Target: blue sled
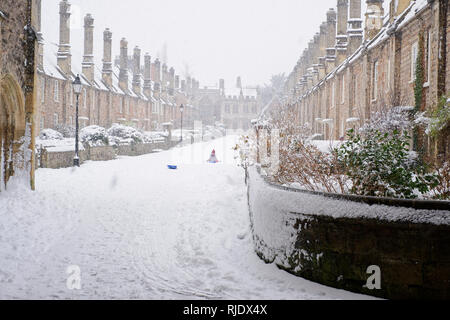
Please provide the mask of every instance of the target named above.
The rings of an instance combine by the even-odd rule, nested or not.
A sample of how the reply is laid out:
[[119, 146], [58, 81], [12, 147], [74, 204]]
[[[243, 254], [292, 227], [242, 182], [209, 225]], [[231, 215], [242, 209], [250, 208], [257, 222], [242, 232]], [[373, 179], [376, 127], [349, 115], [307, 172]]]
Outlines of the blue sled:
[[168, 168], [171, 170], [177, 170], [177, 166], [173, 165], [168, 165]]

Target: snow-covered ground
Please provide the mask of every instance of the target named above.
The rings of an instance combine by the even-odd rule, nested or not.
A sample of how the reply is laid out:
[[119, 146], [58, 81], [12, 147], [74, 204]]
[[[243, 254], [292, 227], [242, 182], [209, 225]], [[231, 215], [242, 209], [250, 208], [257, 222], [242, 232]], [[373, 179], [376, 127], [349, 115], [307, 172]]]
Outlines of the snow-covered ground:
[[[364, 299], [368, 297], [330, 288], [301, 279], [279, 270], [273, 265], [266, 265], [254, 253], [250, 231], [243, 170], [236, 166], [232, 149], [237, 138], [230, 136], [213, 141], [200, 143], [155, 154], [132, 158], [123, 157], [111, 162], [88, 162], [78, 169], [41, 169], [37, 171], [37, 189], [34, 193], [12, 182], [7, 192], [0, 195], [0, 299], [22, 298], [53, 299], [263, 299]], [[81, 290], [69, 290], [66, 284], [71, 266], [78, 266], [81, 271]], [[213, 147], [222, 163], [217, 165], [205, 164]], [[167, 170], [167, 164], [179, 165], [179, 170]]]

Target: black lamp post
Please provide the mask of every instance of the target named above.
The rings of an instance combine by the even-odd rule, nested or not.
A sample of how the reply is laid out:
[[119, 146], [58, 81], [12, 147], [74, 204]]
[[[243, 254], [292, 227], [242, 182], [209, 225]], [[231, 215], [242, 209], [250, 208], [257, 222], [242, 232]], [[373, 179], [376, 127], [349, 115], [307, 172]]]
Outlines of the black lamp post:
[[79, 75], [78, 74], [73, 84], [73, 90], [76, 96], [76, 123], [75, 144], [75, 155], [73, 163], [73, 165], [78, 167], [80, 166], [79, 151], [79, 96], [81, 92], [82, 88], [82, 86]]
[[184, 106], [182, 103], [180, 107], [181, 117], [181, 142], [183, 142], [183, 120]]

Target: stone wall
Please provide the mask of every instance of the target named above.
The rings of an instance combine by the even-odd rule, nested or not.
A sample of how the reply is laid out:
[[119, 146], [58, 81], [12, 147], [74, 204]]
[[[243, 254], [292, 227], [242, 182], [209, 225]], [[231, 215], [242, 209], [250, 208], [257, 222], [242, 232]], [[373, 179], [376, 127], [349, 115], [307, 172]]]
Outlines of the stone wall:
[[35, 64], [37, 41], [37, 35], [34, 31], [36, 26], [36, 12], [38, 0], [15, 1], [11, 0], [1, 0], [0, 5], [0, 140], [0, 191], [6, 188], [9, 179], [13, 176], [19, 176], [24, 179], [24, 182], [34, 188], [34, 138], [31, 131], [34, 125], [34, 104]]
[[[414, 201], [400, 201], [390, 200], [391, 206], [351, 201], [341, 199], [336, 195], [323, 194], [278, 187], [267, 183], [253, 167], [248, 170], [248, 195], [252, 229], [256, 252], [264, 261], [275, 264], [279, 267], [293, 274], [328, 286], [379, 297], [391, 299], [450, 299], [450, 216], [450, 202], [432, 202], [428, 207], [436, 210], [406, 208], [405, 206], [417, 207]], [[365, 286], [370, 276], [367, 272], [368, 266], [378, 266], [381, 271], [381, 289], [370, 290]]]
[[[102, 146], [92, 147], [86, 146], [85, 149], [80, 151], [80, 163], [90, 160], [91, 161], [107, 161], [116, 159], [117, 156], [138, 156], [152, 153], [158, 150], [167, 150], [177, 145], [177, 142], [168, 142], [158, 142], [151, 144], [135, 144], [115, 146]], [[38, 168], [48, 168], [55, 169], [71, 167], [73, 166], [74, 151], [51, 152], [44, 149], [41, 149], [37, 155], [38, 159], [36, 166]]]
[[[39, 158], [38, 163], [40, 168], [58, 169], [63, 168], [68, 168], [73, 166], [73, 160], [75, 155], [74, 151], [49, 152], [44, 149], [40, 151], [38, 156]], [[80, 164], [84, 163], [85, 161], [89, 159], [89, 152], [86, 150], [79, 151]]]

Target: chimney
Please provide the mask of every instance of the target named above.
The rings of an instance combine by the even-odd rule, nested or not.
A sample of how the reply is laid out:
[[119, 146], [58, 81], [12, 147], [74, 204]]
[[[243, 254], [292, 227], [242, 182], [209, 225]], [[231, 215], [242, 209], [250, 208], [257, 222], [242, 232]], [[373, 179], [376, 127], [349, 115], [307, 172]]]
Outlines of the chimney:
[[164, 92], [167, 88], [168, 75], [167, 71], [167, 67], [166, 63], [163, 63], [162, 68], [162, 79], [161, 84], [162, 82], [162, 89]]
[[155, 83], [154, 84], [154, 91], [156, 92], [160, 92], [161, 88], [161, 64], [159, 59], [157, 58], [154, 63], [154, 77], [153, 79]]
[[365, 15], [366, 16], [365, 31], [365, 40], [370, 40], [374, 38], [378, 34], [382, 27], [383, 23], [384, 11], [383, 4], [384, 0], [366, 0], [367, 6], [367, 11]]
[[186, 92], [186, 80], [181, 80], [181, 90], [182, 92]]
[[132, 82], [133, 90], [136, 94], [140, 95], [142, 91], [141, 86], [141, 51], [140, 49], [137, 45], [134, 49], [133, 54], [133, 80]]
[[348, 45], [347, 49], [348, 55], [352, 54], [361, 46], [363, 37], [362, 23], [361, 10], [361, 0], [350, 0], [350, 7], [349, 14], [350, 14], [348, 22], [349, 27], [348, 32]]
[[348, 13], [348, 0], [337, 0], [337, 25], [336, 48], [336, 65], [340, 64], [344, 61], [347, 56], [347, 47], [348, 39], [347, 35]]
[[327, 47], [326, 52], [327, 50], [326, 61], [326, 73], [331, 72], [335, 67], [336, 51], [335, 47], [336, 41], [336, 11], [331, 7], [327, 13], [327, 29], [328, 33], [327, 42]]
[[173, 95], [173, 91], [175, 87], [175, 71], [173, 67], [171, 67], [169, 71], [169, 87], [171, 91], [172, 96]]
[[94, 82], [94, 67], [93, 44], [93, 38], [94, 24], [94, 20], [91, 14], [86, 14], [84, 21], [84, 52], [82, 66], [82, 71], [84, 75], [90, 82]]
[[313, 58], [313, 63], [312, 67], [313, 79], [315, 84], [318, 83], [319, 79], [319, 71], [320, 43], [320, 34], [316, 33], [313, 39], [313, 52], [312, 50]]
[[220, 79], [219, 82], [219, 88], [222, 94], [224, 92], [225, 88], [225, 81], [224, 79]]
[[120, 63], [119, 82], [119, 86], [126, 94], [128, 91], [128, 43], [126, 39], [122, 37], [120, 44]]
[[41, 29], [42, 11], [41, 4], [41, 0], [36, 0], [36, 10], [37, 20], [36, 25], [37, 29], [38, 47], [37, 68], [40, 70], [43, 70], [43, 58], [44, 54], [43, 49], [44, 51], [44, 44]]
[[177, 91], [180, 87], [180, 79], [179, 75], [176, 75], [175, 78], [175, 82], [174, 86], [175, 84], [175, 89], [177, 89]]
[[237, 76], [236, 88], [242, 88], [242, 83], [240, 75], [238, 78]]
[[323, 79], [325, 77], [326, 73], [326, 58], [327, 38], [327, 23], [323, 22], [320, 27], [319, 49], [319, 57], [318, 61], [319, 67], [318, 66], [319, 74], [319, 79]]
[[63, 73], [65, 73], [68, 77], [71, 73], [71, 57], [70, 34], [70, 8], [71, 6], [68, 0], [64, 0], [59, 3], [60, 11], [60, 28], [59, 43], [59, 47], [57, 55], [57, 64]]
[[151, 95], [151, 57], [149, 53], [146, 53], [144, 57], [144, 94], [148, 97], [152, 96]]
[[186, 92], [189, 96], [192, 92], [191, 90], [192, 88], [192, 81], [191, 77], [188, 76], [186, 79]]
[[107, 87], [112, 87], [112, 33], [110, 29], [106, 28], [103, 34], [104, 46], [103, 62], [102, 77], [103, 81], [109, 86]]

